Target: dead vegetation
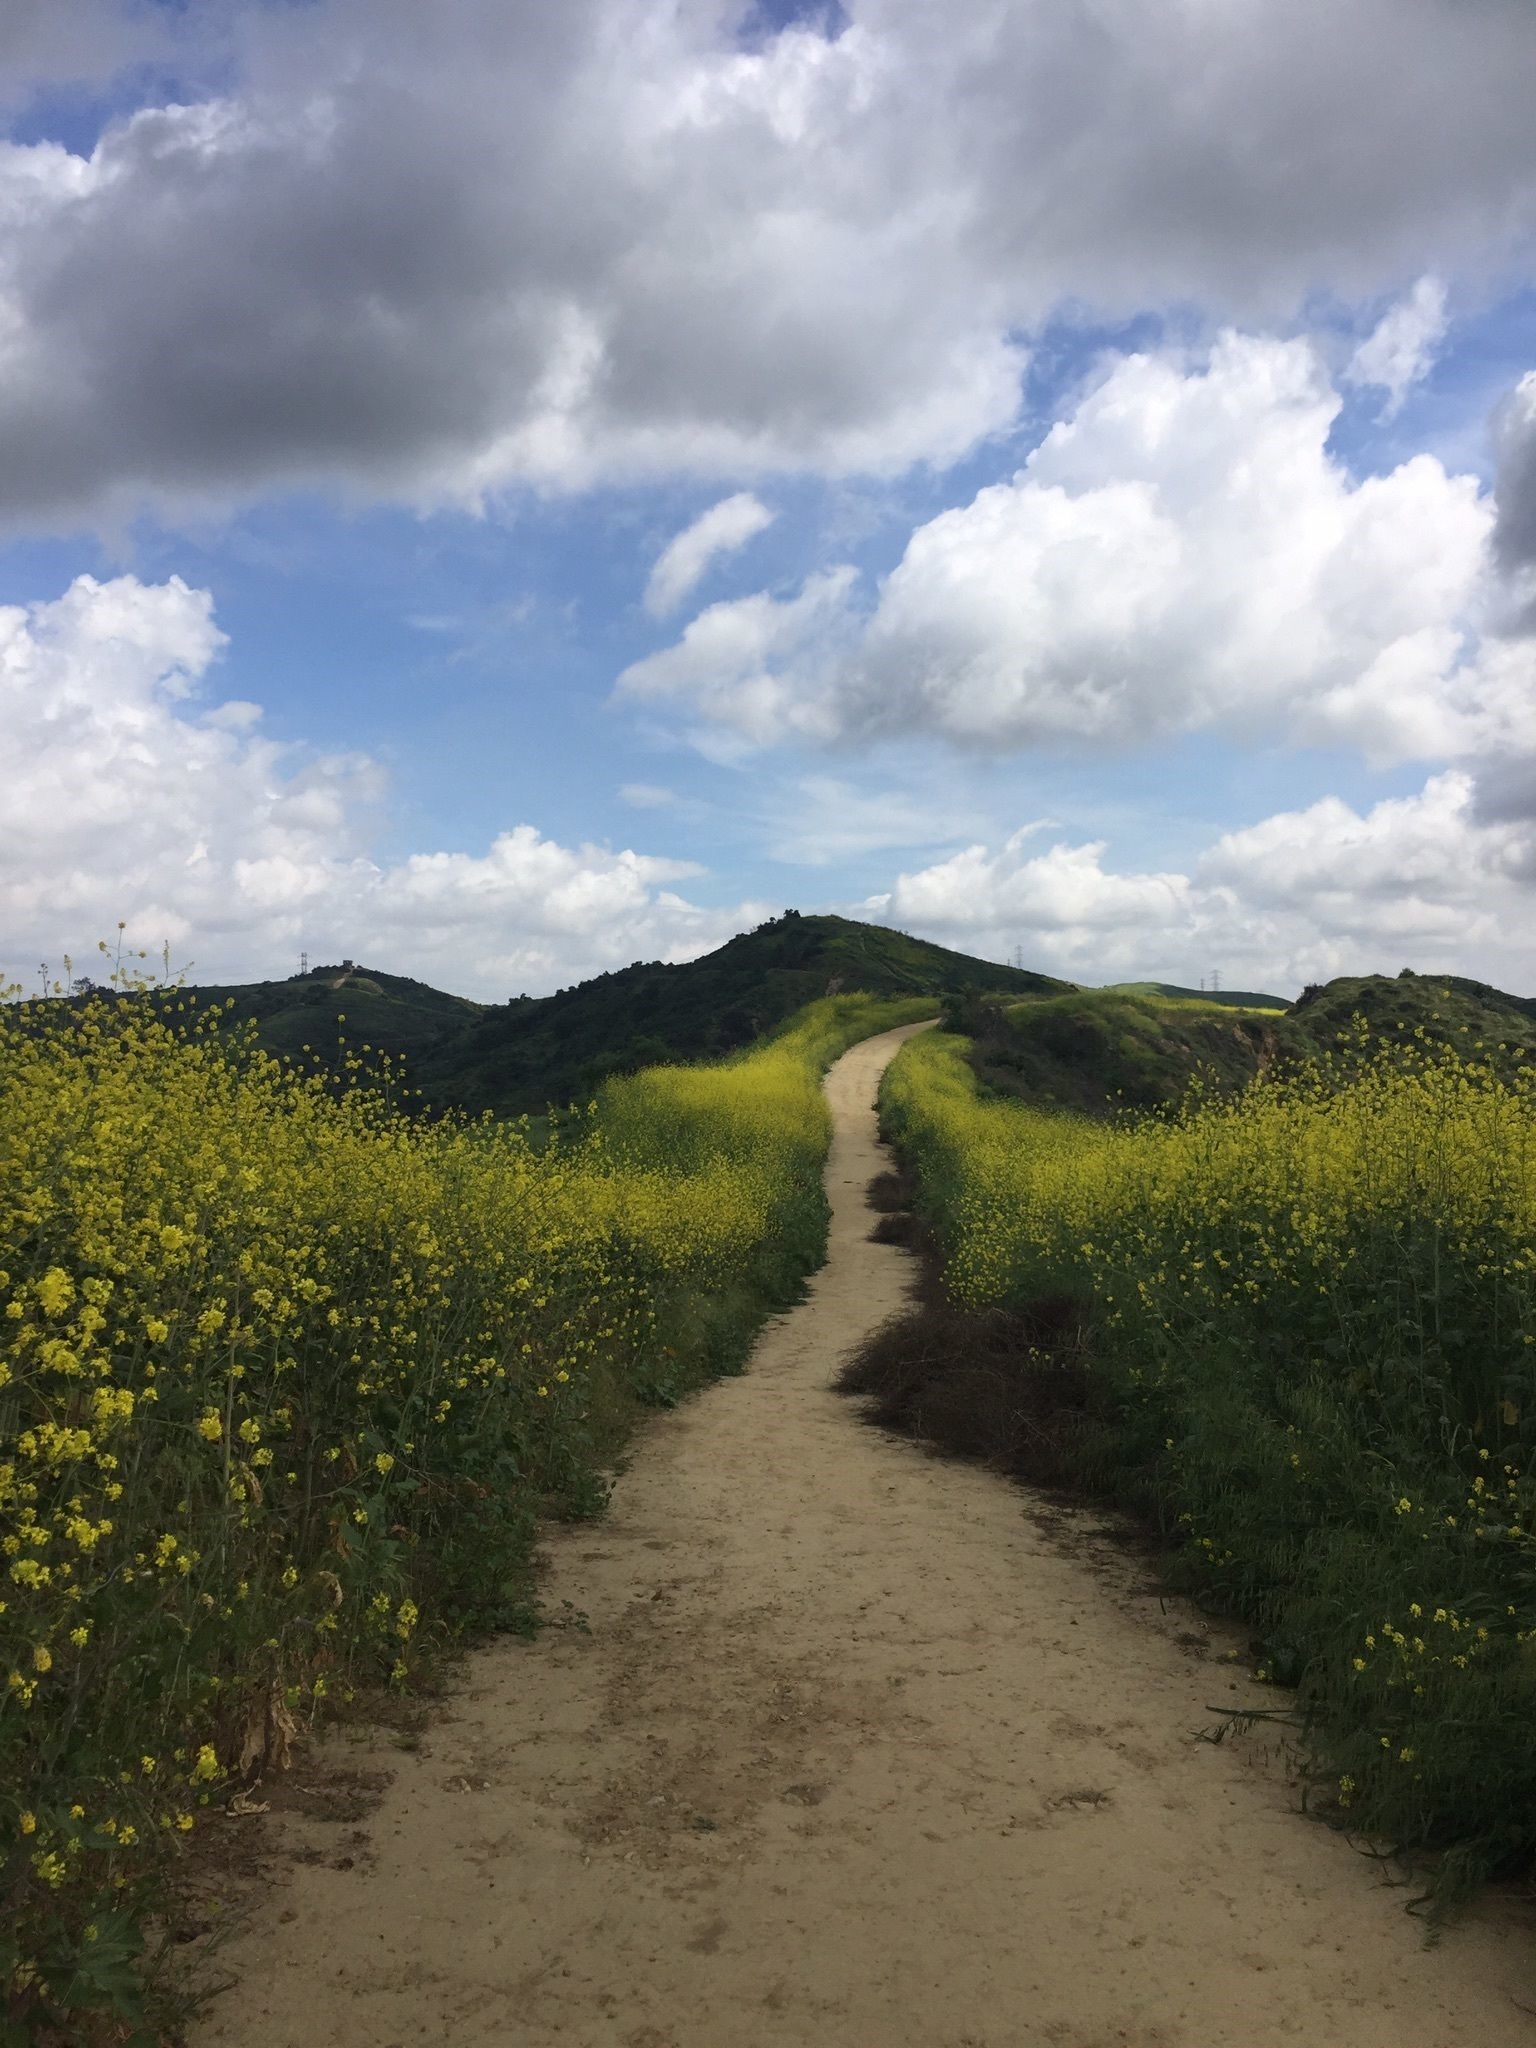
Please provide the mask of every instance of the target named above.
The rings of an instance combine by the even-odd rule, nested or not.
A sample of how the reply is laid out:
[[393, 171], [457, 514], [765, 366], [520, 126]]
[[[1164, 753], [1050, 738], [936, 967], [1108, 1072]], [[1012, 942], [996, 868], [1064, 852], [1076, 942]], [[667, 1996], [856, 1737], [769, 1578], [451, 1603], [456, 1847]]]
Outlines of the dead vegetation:
[[1085, 1316], [1082, 1304], [1067, 1296], [1044, 1297], [1017, 1310], [965, 1308], [945, 1298], [928, 1227], [910, 1209], [911, 1183], [903, 1172], [883, 1171], [871, 1181], [866, 1199], [881, 1214], [869, 1235], [875, 1242], [905, 1244], [920, 1256], [922, 1277], [913, 1303], [877, 1329], [843, 1368], [836, 1383], [840, 1392], [866, 1400], [869, 1421], [1038, 1486], [1078, 1489], [1081, 1482], [1080, 1449], [1092, 1415], [1094, 1393], [1085, 1361]]

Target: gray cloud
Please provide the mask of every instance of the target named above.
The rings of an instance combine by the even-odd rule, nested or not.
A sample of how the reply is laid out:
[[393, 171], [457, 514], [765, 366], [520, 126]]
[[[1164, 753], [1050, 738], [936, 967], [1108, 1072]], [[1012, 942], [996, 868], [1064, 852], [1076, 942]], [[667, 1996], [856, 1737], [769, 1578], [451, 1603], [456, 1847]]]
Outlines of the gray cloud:
[[521, 482], [574, 488], [610, 476], [880, 471], [952, 456], [1014, 416], [1020, 334], [1065, 298], [1113, 310], [1190, 298], [1239, 316], [1293, 306], [1307, 290], [1375, 291], [1435, 266], [1494, 264], [1528, 241], [1536, 215], [1536, 160], [1528, 131], [1536, 71], [1527, 0], [1257, 0], [1149, 11], [1136, 0], [934, 9], [928, 0], [850, 0], [835, 40], [807, 28], [738, 42], [718, 0], [566, 0], [558, 7], [505, 7], [488, 0], [334, 0], [300, 10], [234, 9], [239, 84], [225, 101], [149, 109], [108, 132], [89, 166], [58, 152], [0, 151], [0, 292], [8, 312], [0, 401], [0, 516], [32, 526], [309, 482], [420, 501], [473, 499]]
[[116, 0], [70, 0], [67, 7], [55, 0], [7, 0], [0, 17], [0, 106], [19, 104], [41, 87], [71, 85], [99, 88], [128, 65], [165, 54], [172, 47], [171, 18], [158, 8], [143, 5], [123, 6]]
[[1495, 561], [1517, 592], [1515, 613], [1507, 628], [1515, 632], [1536, 632], [1536, 372], [1528, 373], [1504, 402], [1495, 417], [1494, 432], [1498, 463], [1495, 490], [1496, 518], [1492, 542]]

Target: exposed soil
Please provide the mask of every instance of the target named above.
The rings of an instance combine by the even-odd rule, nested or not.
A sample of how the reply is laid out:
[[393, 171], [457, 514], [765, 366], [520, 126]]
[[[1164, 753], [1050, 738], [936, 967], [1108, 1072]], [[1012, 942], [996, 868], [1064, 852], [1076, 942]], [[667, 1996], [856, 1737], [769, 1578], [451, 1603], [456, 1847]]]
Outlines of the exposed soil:
[[[605, 1523], [552, 1534], [546, 1604], [586, 1622], [483, 1650], [418, 1750], [342, 1748], [347, 1770], [394, 1772], [350, 1860], [289, 1861], [221, 1957], [237, 1981], [195, 2030], [197, 2048], [513, 2048], [1225, 2048], [1510, 2048], [1536, 2040], [1536, 1942], [1523, 1907], [1490, 1898], [1431, 1947], [1378, 1866], [1300, 1812], [1280, 1761], [1253, 1738], [1212, 1745], [1212, 1709], [1274, 1703], [1194, 1610], [1167, 1603], [1093, 1513], [1043, 1503], [988, 1470], [934, 1457], [864, 1426], [831, 1384], [848, 1353], [900, 1305], [914, 1266], [908, 1250], [872, 1241], [864, 1190], [879, 1166], [873, 1091], [904, 1030], [865, 1042], [833, 1068], [832, 1251], [806, 1302], [764, 1331], [749, 1369], [647, 1428]], [[280, 1834], [298, 1823], [276, 1811], [242, 1823]]]

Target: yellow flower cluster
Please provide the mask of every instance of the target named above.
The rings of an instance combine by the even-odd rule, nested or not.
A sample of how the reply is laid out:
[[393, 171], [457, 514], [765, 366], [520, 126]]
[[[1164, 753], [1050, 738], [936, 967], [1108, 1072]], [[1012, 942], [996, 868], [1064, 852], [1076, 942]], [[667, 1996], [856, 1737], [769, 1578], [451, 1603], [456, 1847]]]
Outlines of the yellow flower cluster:
[[1302, 1687], [1308, 1727], [1355, 1817], [1405, 1843], [1456, 1842], [1460, 1874], [1536, 1856], [1536, 1775], [1526, 1734], [1536, 1706], [1536, 1479], [1536, 1076], [1513, 1050], [1459, 1056], [1422, 1042], [1376, 1047], [1362, 1028], [1332, 1059], [1225, 1099], [1199, 1095], [1167, 1115], [1099, 1121], [985, 1095], [955, 1037], [918, 1037], [889, 1071], [882, 1102], [941, 1237], [950, 1292], [969, 1304], [1015, 1304], [1066, 1291], [1085, 1304], [1104, 1416], [1096, 1470], [1185, 1532], [1181, 1570], [1261, 1626], [1266, 1674]]
[[605, 1497], [604, 1467], [637, 1400], [669, 1400], [740, 1355], [748, 1325], [814, 1261], [824, 1222], [819, 1173], [828, 1134], [818, 1075], [836, 1051], [915, 1010], [858, 997], [830, 998], [761, 1050], [714, 1068], [656, 1070], [608, 1085], [592, 1111], [542, 1127], [402, 1115], [380, 1094], [300, 1075], [167, 993], [0, 1011], [0, 1671], [0, 1835], [28, 1848], [4, 1860], [11, 1927], [44, 1944], [48, 1896], [76, 1889], [87, 1903], [125, 1883], [125, 1852], [182, 1832], [231, 1771], [254, 1772], [299, 1712], [372, 1676], [402, 1681], [429, 1634], [526, 1615], [536, 1514], [593, 1512]]

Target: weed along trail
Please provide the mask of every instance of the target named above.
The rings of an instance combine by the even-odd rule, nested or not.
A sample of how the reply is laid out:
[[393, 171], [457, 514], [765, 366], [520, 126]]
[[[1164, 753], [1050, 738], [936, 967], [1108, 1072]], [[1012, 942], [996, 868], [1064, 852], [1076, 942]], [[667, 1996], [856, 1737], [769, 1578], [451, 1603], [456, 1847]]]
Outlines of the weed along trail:
[[862, 1042], [832, 1068], [831, 1251], [805, 1302], [763, 1333], [748, 1369], [648, 1427], [603, 1522], [554, 1533], [545, 1604], [587, 1621], [475, 1653], [460, 1690], [417, 1751], [340, 1749], [347, 1769], [389, 1769], [393, 1780], [350, 1851], [321, 1830], [219, 1958], [236, 1981], [193, 2031], [198, 2048], [513, 2048], [810, 2048], [1346, 2048], [1503, 2048], [1536, 2040], [1536, 1973], [1528, 1924], [1494, 1898], [1428, 1948], [1404, 1901], [1346, 1841], [1301, 1815], [1281, 1769], [1252, 1738], [1213, 1746], [1211, 1707], [1274, 1703], [1191, 1610], [1163, 1604], [1088, 1516], [1044, 1517], [1015, 1486], [875, 1433], [830, 1386], [847, 1352], [904, 1299], [911, 1255], [871, 1241], [865, 1186], [883, 1163], [871, 1101], [905, 1029]]

